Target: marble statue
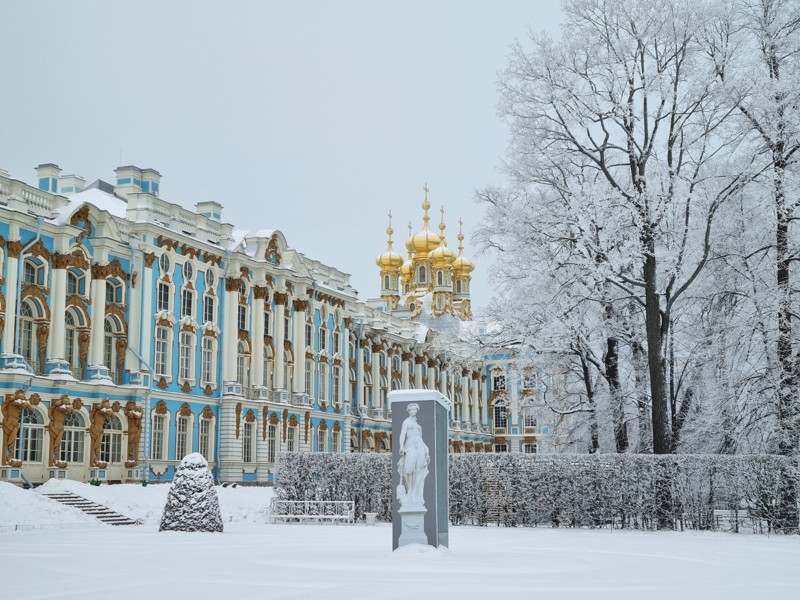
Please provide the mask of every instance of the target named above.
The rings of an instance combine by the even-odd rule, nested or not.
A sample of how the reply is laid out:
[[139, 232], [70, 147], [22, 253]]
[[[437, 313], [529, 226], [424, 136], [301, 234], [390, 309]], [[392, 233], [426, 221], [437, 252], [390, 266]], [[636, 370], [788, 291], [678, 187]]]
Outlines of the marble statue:
[[413, 504], [424, 505], [423, 493], [425, 479], [428, 473], [429, 455], [429, 450], [422, 438], [422, 429], [416, 418], [419, 407], [417, 403], [410, 403], [407, 408], [409, 415], [403, 422], [398, 442], [399, 452], [398, 470], [401, 481], [397, 488], [397, 496], [402, 506]]

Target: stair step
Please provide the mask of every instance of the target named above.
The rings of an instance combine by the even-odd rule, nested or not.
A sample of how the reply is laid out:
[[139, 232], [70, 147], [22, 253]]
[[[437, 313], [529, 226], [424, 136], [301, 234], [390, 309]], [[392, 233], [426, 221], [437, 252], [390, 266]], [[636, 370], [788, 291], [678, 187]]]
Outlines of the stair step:
[[69, 492], [68, 493], [44, 494], [42, 495], [62, 504], [76, 508], [89, 515], [93, 516], [103, 523], [115, 526], [124, 525], [135, 525], [137, 522], [102, 505], [92, 502], [87, 499]]

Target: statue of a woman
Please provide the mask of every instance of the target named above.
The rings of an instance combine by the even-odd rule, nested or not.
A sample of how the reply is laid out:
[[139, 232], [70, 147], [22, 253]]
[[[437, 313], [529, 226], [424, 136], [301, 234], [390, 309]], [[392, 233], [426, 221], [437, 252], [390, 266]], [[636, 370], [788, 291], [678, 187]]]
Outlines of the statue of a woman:
[[409, 415], [403, 422], [398, 442], [399, 452], [398, 471], [402, 482], [397, 488], [398, 498], [402, 506], [408, 503], [424, 504], [423, 493], [425, 479], [428, 473], [429, 451], [422, 438], [422, 429], [416, 418], [420, 406], [415, 403], [410, 403], [407, 408]]

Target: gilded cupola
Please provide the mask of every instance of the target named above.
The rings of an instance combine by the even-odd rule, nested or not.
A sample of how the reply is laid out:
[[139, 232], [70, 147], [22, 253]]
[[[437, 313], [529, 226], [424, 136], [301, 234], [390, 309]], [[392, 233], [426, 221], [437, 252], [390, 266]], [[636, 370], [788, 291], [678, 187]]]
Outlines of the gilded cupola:
[[389, 225], [386, 231], [388, 235], [387, 246], [388, 246], [387, 251], [379, 256], [376, 260], [376, 264], [380, 267], [382, 272], [389, 272], [398, 271], [404, 263], [403, 258], [397, 253], [393, 251], [393, 243], [392, 236], [394, 231], [391, 225], [391, 220], [392, 216], [390, 211], [389, 216]]
[[453, 263], [454, 274], [459, 275], [469, 275], [475, 268], [474, 262], [463, 256], [463, 244], [464, 236], [462, 232], [463, 221], [459, 219], [459, 233], [457, 237], [459, 241], [459, 251], [457, 256]]
[[422, 205], [424, 211], [423, 222], [423, 229], [419, 232], [408, 239], [406, 245], [407, 249], [416, 255], [426, 255], [430, 252], [438, 247], [440, 243], [440, 237], [429, 228], [429, 220], [428, 212], [430, 205], [427, 196], [429, 190], [426, 183], [424, 188], [425, 194], [425, 198]]
[[428, 257], [431, 263], [434, 268], [445, 268], [452, 264], [455, 257], [453, 252], [447, 247], [444, 232], [446, 227], [444, 221], [444, 207], [441, 208], [442, 219], [439, 225], [440, 234], [439, 235], [440, 241], [438, 247], [428, 253]]

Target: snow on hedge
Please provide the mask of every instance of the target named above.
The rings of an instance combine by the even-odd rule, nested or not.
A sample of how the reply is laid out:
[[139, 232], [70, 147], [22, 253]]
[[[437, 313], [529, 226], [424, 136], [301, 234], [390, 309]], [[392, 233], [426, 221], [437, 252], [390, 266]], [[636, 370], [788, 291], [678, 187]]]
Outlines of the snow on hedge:
[[[665, 517], [677, 529], [712, 529], [765, 532], [773, 528], [777, 519], [778, 493], [784, 477], [797, 487], [799, 466], [796, 460], [772, 455], [668, 455], [664, 456], [619, 454], [569, 455], [532, 455], [503, 453], [499, 454], [450, 454], [449, 469], [450, 520], [454, 524], [503, 524], [509, 526], [572, 526], [656, 529], [660, 507], [655, 489], [665, 480], [672, 498], [671, 510]], [[391, 520], [390, 454], [333, 454], [281, 453], [276, 477], [276, 497], [284, 499], [355, 500], [357, 518], [365, 512], [377, 512], [379, 520]]]
[[170, 488], [160, 525], [159, 531], [212, 532], [223, 532], [221, 512], [213, 478], [204, 457], [198, 453], [193, 453], [184, 457], [176, 473]]

